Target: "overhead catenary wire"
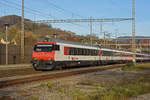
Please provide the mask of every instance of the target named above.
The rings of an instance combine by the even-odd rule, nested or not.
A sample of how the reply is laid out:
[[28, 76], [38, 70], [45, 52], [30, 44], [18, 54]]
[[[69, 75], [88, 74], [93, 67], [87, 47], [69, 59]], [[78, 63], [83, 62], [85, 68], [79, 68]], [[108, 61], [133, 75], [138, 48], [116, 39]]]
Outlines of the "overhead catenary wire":
[[[37, 10], [32, 9], [25, 6], [25, 12], [30, 12], [31, 14], [34, 14], [39, 16], [42, 16], [42, 17], [47, 17], [47, 18], [50, 18], [50, 17], [52, 18], [55, 19], [55, 17]], [[21, 5], [18, 4], [11, 1], [3, 0], [3, 2], [0, 2], [1, 3], [8, 6], [7, 7], [13, 7], [16, 8], [16, 9], [21, 11]], [[18, 8], [18, 7], [20, 7]], [[5, 2], [5, 3], [4, 2]], [[16, 6], [17, 6], [17, 7]], [[32, 12], [32, 13], [31, 12]]]
[[[50, 16], [42, 12], [38, 11], [38, 10], [34, 10], [34, 9], [32, 9], [25, 6], [25, 12], [30, 12], [30, 14], [38, 15], [38, 16], [46, 17], [46, 18], [52, 17], [52, 16]], [[11, 1], [8, 1], [8, 0], [3, 0], [4, 2], [0, 2], [1, 4], [6, 5], [7, 7], [10, 7], [10, 8], [12, 7], [18, 10], [21, 11], [21, 5], [18, 4]], [[64, 11], [66, 11], [73, 14], [75, 14], [73, 13], [74, 12], [68, 11], [63, 8], [62, 8], [56, 5], [51, 3], [53, 6], [57, 7], [57, 9], [60, 9]], [[78, 26], [78, 27], [81, 27], [82, 26], [82, 28], [84, 28], [87, 29], [87, 27], [79, 24], [76, 24], [76, 23], [69, 23]], [[81, 17], [80, 15], [78, 15], [79, 16]], [[10, 4], [10, 2], [12, 3]], [[54, 19], [55, 17], [53, 17]], [[6, 2], [4, 3], [4, 2]], [[20, 7], [18, 8], [18, 7]], [[9, 2], [9, 3], [8, 3]], [[50, 3], [50, 2], [49, 2]], [[32, 12], [32, 13], [31, 13]], [[77, 14], [76, 14], [77, 15]], [[83, 16], [82, 17], [83, 17]]]
[[81, 18], [85, 18], [85, 17], [80, 15], [68, 10], [61, 7], [51, 2], [49, 1], [51, 0], [46, 0], [48, 3], [57, 9], [59, 9], [60, 10], [71, 14], [71, 17], [73, 15], [77, 16]]
[[[70, 16], [75, 15], [81, 18], [86, 18], [78, 14], [76, 14], [73, 12], [65, 9], [53, 3], [48, 0], [46, 0], [48, 4], [49, 4], [57, 9], [57, 11], [62, 12], [60, 13], [66, 12], [71, 14], [72, 15]], [[76, 23], [69, 23], [75, 25], [79, 27], [81, 27], [85, 29], [87, 29], [87, 27]]]
[[[25, 12], [31, 12], [28, 14], [31, 14], [41, 16], [45, 18], [49, 18], [47, 19], [51, 18], [55, 19], [57, 18], [51, 15], [37, 10], [33, 9], [30, 8], [25, 6]], [[63, 13], [64, 12], [70, 13], [72, 17], [72, 15], [73, 15], [77, 16], [81, 18], [86, 18], [82, 16], [73, 12], [63, 8], [51, 2], [49, 1], [51, 0], [46, 0], [47, 2], [58, 10]], [[20, 11], [21, 11], [21, 5], [14, 2], [12, 1], [4, 0], [0, 2], [1, 4], [3, 2], [4, 5], [8, 5], [6, 6], [12, 8], [12, 7]], [[72, 24], [81, 28], [87, 29], [88, 26], [86, 26], [74, 23], [69, 23]], [[5, 1], [5, 4], [4, 3]]]
[[[73, 15], [77, 16], [81, 18], [87, 18], [80, 15], [68, 10], [61, 7], [53, 3], [48, 0], [46, 0], [48, 4], [49, 4], [57, 9], [57, 11], [62, 12], [60, 13], [66, 12], [71, 14], [71, 17]], [[87, 29], [87, 27], [76, 23], [69, 23], [80, 27], [86, 28], [84, 29]]]
[[[12, 8], [12, 7], [17, 10], [20, 11], [21, 11], [21, 8], [19, 8], [9, 4], [7, 4], [0, 2], [0, 4], [5, 5], [10, 8]], [[34, 14], [45, 17], [44, 15], [37, 14], [35, 13], [31, 13]], [[30, 13], [33, 11], [24, 11]]]

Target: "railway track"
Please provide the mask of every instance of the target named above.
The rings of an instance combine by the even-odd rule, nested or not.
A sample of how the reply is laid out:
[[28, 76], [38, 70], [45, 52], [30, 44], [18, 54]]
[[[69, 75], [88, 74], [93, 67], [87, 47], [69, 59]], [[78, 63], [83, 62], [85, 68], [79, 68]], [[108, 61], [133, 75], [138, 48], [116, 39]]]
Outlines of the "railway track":
[[8, 77], [17, 76], [24, 75], [34, 74], [38, 73], [36, 74], [41, 73], [43, 72], [36, 71], [32, 68], [26, 68], [24, 69], [14, 69], [4, 70], [0, 70], [0, 78]]
[[60, 78], [65, 77], [76, 75], [89, 73], [93, 72], [102, 71], [110, 69], [119, 68], [124, 66], [124, 64], [119, 64], [115, 65], [110, 65], [98, 67], [94, 67], [82, 68], [72, 69], [68, 70], [52, 71], [47, 72], [43, 73], [45, 72], [42, 73], [30, 75], [21, 76], [17, 76], [0, 78], [0, 86], [1, 90], [3, 88], [15, 86], [22, 84], [26, 84], [28, 83], [35, 82], [44, 81], [56, 78]]

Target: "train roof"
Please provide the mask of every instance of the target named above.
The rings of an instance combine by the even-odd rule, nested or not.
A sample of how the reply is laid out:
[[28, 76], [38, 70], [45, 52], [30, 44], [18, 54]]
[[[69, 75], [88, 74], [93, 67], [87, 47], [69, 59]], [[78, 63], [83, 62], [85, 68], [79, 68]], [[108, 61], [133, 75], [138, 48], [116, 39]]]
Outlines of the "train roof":
[[[130, 51], [126, 51], [113, 49], [101, 48], [101, 49], [105, 51], [109, 51], [121, 53], [134, 54]], [[150, 55], [146, 54], [138, 53], [135, 54], [137, 55], [150, 56]]]
[[[119, 53], [124, 52], [130, 54], [134, 54], [130, 51], [125, 51], [116, 49], [112, 49], [104, 48], [100, 45], [99, 45], [85, 44], [77, 42], [75, 42], [64, 40], [55, 39], [49, 38], [43, 38], [39, 41], [37, 42], [54, 42], [64, 44], [76, 45], [81, 46], [90, 47], [97, 48], [101, 48], [103, 50], [108, 51], [119, 52], [117, 53], [121, 52]], [[150, 56], [150, 55], [146, 54], [136, 53], [138, 55], [145, 55]]]
[[69, 41], [56, 39], [48, 38], [44, 38], [39, 41], [37, 42], [53, 42], [65, 44], [76, 45], [82, 46], [86, 46], [98, 48], [101, 48], [101, 46], [99, 45], [85, 44], [82, 43]]

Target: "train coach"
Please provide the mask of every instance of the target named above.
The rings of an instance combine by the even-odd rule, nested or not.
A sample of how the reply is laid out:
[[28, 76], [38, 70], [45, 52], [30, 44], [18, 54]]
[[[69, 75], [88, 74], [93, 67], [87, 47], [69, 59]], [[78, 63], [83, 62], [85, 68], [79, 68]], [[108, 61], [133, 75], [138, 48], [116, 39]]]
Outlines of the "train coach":
[[[132, 61], [132, 52], [118, 50], [102, 48], [102, 47], [97, 45], [83, 44], [80, 43], [67, 41], [54, 39], [45, 39], [40, 41], [35, 44], [34, 49], [32, 55], [32, 64], [35, 70], [50, 70], [55, 68], [56, 67], [76, 66], [93, 65], [100, 65], [104, 63], [117, 63], [128, 62]], [[136, 60], [139, 61], [145, 61], [150, 60], [150, 55], [144, 54], [136, 53]]]

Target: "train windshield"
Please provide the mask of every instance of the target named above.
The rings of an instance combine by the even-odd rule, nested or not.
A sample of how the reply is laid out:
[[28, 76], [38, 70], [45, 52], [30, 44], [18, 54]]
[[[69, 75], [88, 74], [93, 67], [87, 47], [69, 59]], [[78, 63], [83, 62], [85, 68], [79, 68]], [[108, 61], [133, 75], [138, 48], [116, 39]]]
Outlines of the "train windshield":
[[53, 50], [53, 45], [51, 44], [37, 44], [36, 46], [35, 44], [34, 51], [41, 52], [49, 52]]

